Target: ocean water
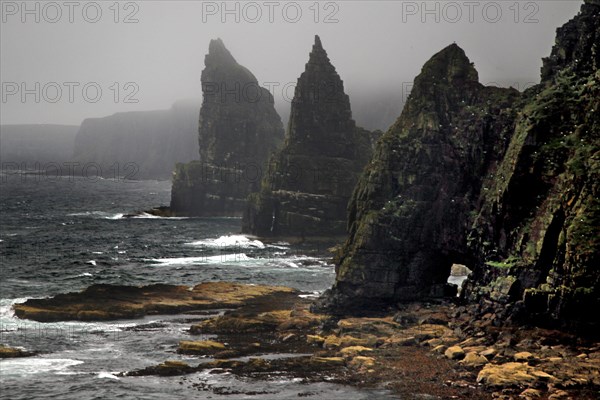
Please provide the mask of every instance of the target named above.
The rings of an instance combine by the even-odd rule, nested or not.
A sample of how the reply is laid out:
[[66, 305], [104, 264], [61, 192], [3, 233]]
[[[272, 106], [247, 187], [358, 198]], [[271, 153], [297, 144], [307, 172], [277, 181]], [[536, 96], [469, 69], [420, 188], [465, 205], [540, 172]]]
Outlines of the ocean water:
[[[142, 319], [114, 321], [105, 323], [41, 323], [15, 318], [11, 305], [31, 298], [41, 298], [71, 291], [78, 291], [96, 283], [139, 285], [157, 283], [193, 285], [205, 281], [232, 281], [246, 283], [287, 285], [315, 295], [330, 287], [334, 279], [334, 270], [330, 263], [327, 243], [294, 245], [283, 242], [266, 243], [240, 234], [240, 220], [236, 218], [159, 218], [146, 215], [124, 219], [125, 214], [169, 203], [171, 182], [14, 175], [0, 177], [0, 343], [39, 352], [36, 357], [0, 360], [0, 399], [154, 399], [225, 398], [288, 399], [302, 397], [320, 399], [355, 399], [394, 398], [384, 391], [367, 391], [329, 383], [310, 384], [291, 379], [256, 381], [237, 378], [231, 375], [203, 373], [179, 377], [115, 377], [117, 372], [146, 367], [171, 358], [196, 363], [196, 357], [178, 355], [175, 351], [178, 342], [187, 338], [191, 319], [198, 319], [198, 315], [153, 316]], [[198, 389], [207, 386], [215, 390]]]

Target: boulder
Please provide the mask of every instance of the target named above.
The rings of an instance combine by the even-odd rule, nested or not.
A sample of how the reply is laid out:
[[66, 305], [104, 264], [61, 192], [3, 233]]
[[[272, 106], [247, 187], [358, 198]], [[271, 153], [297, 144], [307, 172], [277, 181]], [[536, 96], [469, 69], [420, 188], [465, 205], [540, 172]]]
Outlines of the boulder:
[[463, 349], [459, 346], [452, 346], [447, 349], [444, 353], [444, 354], [448, 359], [455, 360], [460, 360], [464, 358], [465, 358], [465, 353]]

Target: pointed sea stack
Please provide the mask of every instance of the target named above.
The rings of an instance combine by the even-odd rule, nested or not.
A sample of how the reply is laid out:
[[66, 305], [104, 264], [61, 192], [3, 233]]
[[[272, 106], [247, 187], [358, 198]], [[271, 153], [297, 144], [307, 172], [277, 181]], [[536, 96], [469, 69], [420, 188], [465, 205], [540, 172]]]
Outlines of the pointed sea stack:
[[400, 301], [442, 296], [449, 292], [446, 284], [452, 263], [467, 263], [466, 239], [469, 217], [480, 192], [483, 176], [505, 151], [513, 129], [515, 116], [510, 107], [519, 97], [517, 90], [485, 87], [478, 82], [478, 73], [461, 48], [453, 44], [432, 57], [424, 66], [414, 85], [401, 116], [379, 141], [372, 159], [360, 178], [349, 206], [349, 236], [337, 260], [337, 274], [335, 286], [321, 300], [319, 306], [335, 311], [358, 311]]
[[270, 159], [268, 174], [262, 184], [261, 192], [250, 196], [243, 222], [243, 231], [260, 236], [283, 236], [306, 237], [344, 235], [346, 229], [347, 213], [347, 204], [359, 174], [371, 155], [371, 140], [368, 131], [357, 127], [352, 117], [349, 98], [344, 92], [343, 83], [322, 46], [320, 39], [317, 35], [304, 71], [298, 80], [292, 105], [288, 130], [284, 148]]
[[199, 137], [200, 159], [186, 164], [178, 164], [174, 172], [171, 202], [171, 213], [175, 215], [202, 216], [242, 216], [248, 194], [259, 189], [269, 156], [283, 140], [284, 131], [282, 122], [274, 107], [273, 98], [269, 91], [259, 86], [257, 79], [249, 70], [239, 65], [220, 39], [210, 41], [209, 52], [205, 58], [205, 68], [202, 73], [203, 104], [200, 111], [199, 126]]

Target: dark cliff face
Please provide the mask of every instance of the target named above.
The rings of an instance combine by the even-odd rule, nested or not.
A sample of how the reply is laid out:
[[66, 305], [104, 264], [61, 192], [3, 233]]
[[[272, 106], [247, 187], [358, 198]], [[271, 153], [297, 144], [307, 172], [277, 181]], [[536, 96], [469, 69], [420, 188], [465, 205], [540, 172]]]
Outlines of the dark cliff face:
[[600, 24], [600, 20], [598, 17], [597, 10], [600, 5], [600, 0], [584, 0], [580, 14], [575, 18], [568, 22], [557, 30], [556, 44], [553, 48], [550, 56], [543, 59], [542, 76], [542, 82], [546, 82], [556, 77], [557, 73], [566, 68], [570, 69], [573, 73], [583, 76], [591, 74], [598, 70], [600, 66], [600, 34], [598, 28]]
[[320, 300], [319, 307], [345, 311], [408, 299], [416, 299], [444, 294], [444, 287], [452, 262], [464, 263], [474, 270], [463, 292], [463, 298], [475, 302], [492, 300], [500, 320], [523, 319], [545, 323], [560, 321], [571, 326], [597, 324], [600, 293], [599, 177], [600, 93], [598, 66], [600, 7], [597, 0], [585, 2], [581, 14], [558, 31], [557, 43], [550, 58], [545, 59], [542, 84], [521, 95], [512, 90], [484, 87], [477, 82], [477, 74], [460, 48], [453, 44], [436, 55], [423, 67], [401, 116], [379, 142], [373, 158], [359, 181], [350, 204], [350, 235], [337, 260], [337, 278], [334, 287]]
[[478, 81], [478, 74], [462, 50], [457, 45], [450, 45], [427, 62], [415, 80], [413, 90], [399, 119], [379, 141], [373, 158], [363, 173], [349, 205], [349, 237], [340, 253], [335, 287], [329, 299], [337, 306], [345, 307], [366, 306], [406, 299], [413, 299], [444, 293], [451, 264], [468, 258], [465, 242], [469, 216], [480, 191], [481, 179], [506, 149], [515, 117], [511, 107], [520, 98], [517, 91], [482, 86]]
[[478, 213], [469, 236], [469, 246], [476, 259], [474, 273], [465, 290], [465, 298], [474, 301], [487, 298], [512, 306], [502, 308], [506, 316], [519, 321], [564, 325], [570, 328], [585, 330], [600, 325], [600, 238], [600, 74], [598, 70], [600, 34], [600, 1], [590, 1], [585, 3], [580, 14], [557, 31], [557, 39], [550, 58], [545, 59], [542, 71], [542, 83], [528, 92], [519, 116], [509, 148], [496, 173], [483, 183], [488, 189], [481, 197]]
[[238, 164], [255, 163], [262, 167], [269, 155], [283, 140], [283, 127], [280, 117], [275, 111], [273, 97], [268, 90], [259, 86], [256, 77], [247, 69], [236, 62], [221, 40], [217, 39], [210, 42], [209, 51], [205, 58], [205, 68], [202, 73], [202, 87], [204, 99], [200, 113], [199, 126], [200, 161], [231, 168]]
[[243, 231], [261, 236], [317, 236], [340, 235], [345, 233], [347, 203], [360, 171], [371, 155], [371, 134], [367, 131], [357, 127], [352, 117], [349, 99], [344, 90], [342, 81], [330, 61], [317, 35], [304, 72], [298, 80], [292, 105], [287, 137], [283, 148], [270, 159], [268, 174], [263, 182], [261, 192], [251, 196], [243, 221]]
[[209, 51], [205, 58], [205, 68], [202, 73], [203, 101], [199, 119], [198, 138], [200, 149], [200, 160], [177, 165], [173, 179], [171, 210], [178, 215], [242, 215], [247, 195], [259, 188], [261, 179], [266, 170], [266, 164], [269, 154], [276, 149], [283, 140], [284, 131], [281, 120], [274, 108], [272, 95], [265, 89], [259, 86], [256, 77], [247, 69], [236, 62], [221, 40], [217, 39], [210, 42]]

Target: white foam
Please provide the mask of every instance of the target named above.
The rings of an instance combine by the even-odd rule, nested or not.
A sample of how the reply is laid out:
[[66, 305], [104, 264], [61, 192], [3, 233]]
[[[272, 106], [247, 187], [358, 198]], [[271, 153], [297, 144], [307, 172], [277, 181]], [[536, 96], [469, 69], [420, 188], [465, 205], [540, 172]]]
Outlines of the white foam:
[[144, 212], [141, 213], [141, 214], [133, 216], [130, 218], [141, 219], [169, 219], [178, 220], [187, 219], [190, 217], [169, 217], [159, 216], [151, 214]]
[[0, 299], [0, 328], [3, 330], [11, 330], [7, 324], [13, 323], [16, 319], [14, 312], [13, 305], [16, 304], [23, 303], [29, 299], [27, 298], [17, 298], [13, 299]]
[[97, 378], [102, 379], [107, 379], [120, 380], [120, 378], [109, 372], [105, 372], [103, 371], [98, 374]]
[[76, 276], [78, 277], [89, 277], [93, 276], [93, 274], [85, 272], [86, 273], [82, 273], [78, 275]]
[[3, 376], [17, 375], [18, 376], [28, 375], [49, 372], [59, 373], [75, 365], [83, 364], [83, 361], [71, 359], [59, 359], [45, 358], [31, 357], [29, 358], [21, 358], [5, 359], [0, 362], [0, 367]]
[[251, 260], [252, 259], [243, 253], [237, 253], [233, 254], [226, 254], [211, 256], [189, 257], [148, 259], [148, 261], [165, 266], [172, 265], [188, 265], [205, 264], [226, 263], [239, 262]]
[[114, 220], [122, 218], [124, 214], [120, 213], [111, 213], [103, 211], [84, 211], [86, 212], [71, 213], [66, 215], [69, 216], [78, 216], [89, 217], [102, 218], [107, 219]]
[[86, 262], [86, 264], [90, 264], [94, 266], [98, 265], [97, 264], [95, 260], [90, 260]]
[[216, 239], [205, 239], [188, 243], [185, 244], [187, 245], [204, 247], [213, 248], [254, 248], [263, 249], [266, 247], [264, 243], [258, 240], [253, 240], [244, 235], [225, 235], [227, 236], [222, 236]]
[[304, 298], [318, 298], [321, 293], [322, 292], [316, 291], [311, 292], [313, 293], [307, 294], [300, 294], [299, 297]]

